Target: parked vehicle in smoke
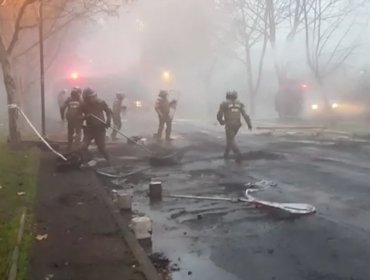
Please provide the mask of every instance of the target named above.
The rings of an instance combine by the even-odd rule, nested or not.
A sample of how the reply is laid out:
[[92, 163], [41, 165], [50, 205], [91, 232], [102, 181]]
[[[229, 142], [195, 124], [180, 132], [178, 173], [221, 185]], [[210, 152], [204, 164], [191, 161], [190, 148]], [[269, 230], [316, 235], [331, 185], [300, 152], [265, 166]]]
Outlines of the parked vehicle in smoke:
[[302, 84], [295, 80], [287, 80], [281, 84], [279, 89], [275, 97], [275, 108], [280, 118], [297, 118], [302, 116], [304, 107], [304, 100], [305, 102], [304, 94], [304, 90], [308, 85]]
[[332, 101], [332, 100], [325, 102], [320, 97], [319, 99], [312, 101], [308, 104], [307, 103], [306, 114], [305, 114], [309, 119], [316, 118], [323, 118], [331, 116], [335, 116], [339, 117], [343, 111], [343, 103], [336, 101]]

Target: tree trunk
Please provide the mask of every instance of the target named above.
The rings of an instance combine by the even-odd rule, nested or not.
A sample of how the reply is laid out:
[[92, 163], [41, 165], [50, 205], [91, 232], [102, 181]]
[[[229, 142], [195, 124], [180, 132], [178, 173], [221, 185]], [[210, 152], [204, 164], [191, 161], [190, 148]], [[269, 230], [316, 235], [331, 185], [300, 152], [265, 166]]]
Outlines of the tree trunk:
[[256, 110], [255, 106], [256, 92], [251, 91], [250, 94], [250, 113], [249, 111], [250, 116], [254, 117], [255, 115]]
[[316, 72], [315, 70], [315, 77], [317, 84], [318, 84], [320, 93], [323, 99], [325, 110], [331, 109], [330, 108], [330, 104], [328, 96], [325, 90], [324, 89], [324, 84], [323, 79], [320, 74], [318, 69]]
[[251, 116], [253, 116], [255, 112], [255, 100], [254, 85], [254, 81], [252, 65], [250, 50], [250, 49], [247, 43], [245, 46], [246, 64], [245, 63], [246, 68], [247, 78], [249, 94], [249, 111]]
[[[7, 94], [7, 103], [8, 105], [16, 103], [15, 102], [16, 90], [15, 81], [12, 75], [11, 68], [10, 59], [6, 51], [5, 46], [1, 37], [0, 38], [0, 61], [2, 69], [4, 83]], [[8, 121], [9, 127], [9, 140], [11, 144], [17, 144], [20, 140], [20, 135], [17, 129], [17, 110], [13, 108], [8, 107], [8, 113], [9, 117]]]

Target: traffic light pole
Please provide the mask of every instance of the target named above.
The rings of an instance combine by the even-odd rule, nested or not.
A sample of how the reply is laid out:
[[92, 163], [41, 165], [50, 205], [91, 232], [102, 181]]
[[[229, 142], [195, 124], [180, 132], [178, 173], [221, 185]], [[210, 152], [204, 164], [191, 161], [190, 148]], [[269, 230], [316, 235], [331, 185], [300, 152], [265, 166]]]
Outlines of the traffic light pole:
[[43, 25], [43, 0], [40, 0], [39, 13], [39, 36], [40, 56], [40, 77], [41, 97], [41, 120], [42, 130], [42, 134], [44, 137], [46, 133], [45, 120], [45, 79], [44, 58], [44, 46]]

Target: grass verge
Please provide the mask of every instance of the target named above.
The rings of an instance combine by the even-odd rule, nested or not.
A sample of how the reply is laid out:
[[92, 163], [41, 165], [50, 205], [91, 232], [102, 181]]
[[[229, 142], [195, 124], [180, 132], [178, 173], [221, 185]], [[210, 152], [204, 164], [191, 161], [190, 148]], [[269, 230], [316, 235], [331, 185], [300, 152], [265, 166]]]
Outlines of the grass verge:
[[20, 149], [15, 151], [10, 149], [7, 145], [4, 140], [0, 141], [0, 279], [7, 279], [7, 277], [11, 263], [11, 255], [16, 243], [21, 213], [21, 209], [25, 207], [27, 210], [27, 215], [24, 234], [19, 254], [17, 280], [26, 280], [28, 264], [28, 257], [32, 243], [32, 227], [33, 207], [36, 191], [37, 180], [39, 167], [39, 154], [37, 150], [33, 149]]

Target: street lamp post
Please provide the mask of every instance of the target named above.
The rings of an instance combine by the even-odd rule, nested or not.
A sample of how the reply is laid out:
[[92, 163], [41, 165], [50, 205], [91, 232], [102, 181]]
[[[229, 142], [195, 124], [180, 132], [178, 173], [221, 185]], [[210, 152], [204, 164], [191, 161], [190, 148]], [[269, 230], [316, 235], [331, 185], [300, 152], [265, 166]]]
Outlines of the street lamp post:
[[45, 79], [44, 58], [44, 48], [43, 27], [43, 0], [40, 0], [39, 13], [39, 43], [40, 49], [39, 47], [40, 53], [40, 77], [41, 97], [41, 118], [42, 130], [42, 134], [44, 137], [46, 133], [45, 120]]

